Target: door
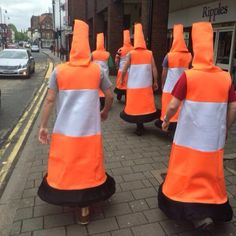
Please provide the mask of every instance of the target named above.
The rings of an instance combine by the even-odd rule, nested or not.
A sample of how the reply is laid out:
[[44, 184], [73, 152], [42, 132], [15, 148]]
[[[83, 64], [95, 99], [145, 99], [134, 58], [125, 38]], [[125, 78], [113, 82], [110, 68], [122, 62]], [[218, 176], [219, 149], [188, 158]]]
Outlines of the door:
[[224, 70], [231, 72], [233, 55], [234, 43], [234, 38], [235, 32], [234, 27], [228, 27], [226, 28], [219, 28], [214, 30], [214, 56], [215, 64], [220, 67]]

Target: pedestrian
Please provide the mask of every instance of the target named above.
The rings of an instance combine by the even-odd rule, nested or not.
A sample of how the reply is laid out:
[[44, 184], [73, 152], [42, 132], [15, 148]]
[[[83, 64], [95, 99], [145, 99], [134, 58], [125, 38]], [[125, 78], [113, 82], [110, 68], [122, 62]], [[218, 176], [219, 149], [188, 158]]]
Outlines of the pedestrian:
[[64, 61], [65, 49], [63, 46], [64, 45], [61, 45], [60, 50], [60, 58], [63, 62]]
[[[48, 134], [47, 123], [55, 101], [57, 101], [57, 115], [52, 134], [51, 139], [48, 164], [48, 171], [41, 184], [38, 191], [39, 197], [46, 202], [58, 205], [78, 207], [79, 208], [76, 212], [78, 216], [78, 223], [85, 224], [89, 223], [89, 207], [92, 203], [107, 199], [115, 192], [115, 182], [113, 178], [104, 172], [103, 153], [101, 129], [100, 119], [107, 120], [109, 110], [112, 104], [113, 98], [111, 87], [111, 83], [102, 69], [96, 64], [91, 61], [91, 55], [88, 38], [89, 29], [87, 24], [79, 20], [75, 20], [72, 45], [69, 62], [58, 65], [52, 74], [49, 84], [49, 88], [43, 108], [39, 132], [39, 141], [43, 144], [48, 144]], [[100, 114], [99, 107], [99, 100], [98, 91], [100, 87], [104, 93], [106, 102], [104, 108]]]
[[50, 49], [51, 53], [55, 52], [54, 51], [54, 46], [55, 45], [51, 44]]
[[127, 54], [132, 50], [133, 50], [133, 46], [132, 46], [130, 38], [130, 34], [129, 30], [124, 30], [123, 33], [123, 46], [117, 51], [115, 59], [115, 63], [118, 70], [116, 81], [116, 87], [114, 91], [117, 95], [117, 100], [121, 100], [123, 95], [127, 96], [126, 95], [126, 92], [128, 76], [128, 72], [126, 73], [123, 84], [121, 84], [121, 79], [123, 67], [126, 61]]
[[150, 122], [158, 118], [158, 113], [156, 108], [153, 90], [157, 90], [158, 88], [157, 79], [158, 75], [154, 59], [151, 51], [147, 50], [142, 29], [142, 25], [138, 22], [134, 27], [134, 49], [128, 53], [126, 62], [123, 68], [121, 82], [123, 85], [125, 78], [126, 74], [129, 68], [129, 74], [127, 86], [126, 97], [126, 102], [124, 110], [120, 113], [120, 117], [124, 120], [131, 123], [135, 123], [137, 127], [136, 132], [135, 130], [136, 135], [141, 136], [144, 131], [144, 127], [143, 123]]
[[223, 162], [224, 144], [229, 130], [236, 118], [236, 97], [229, 73], [224, 71], [213, 64], [213, 30], [210, 22], [205, 22], [193, 23], [192, 30], [192, 40], [194, 57], [192, 63], [192, 69], [184, 71], [172, 92], [173, 97], [169, 105], [164, 118], [162, 126], [163, 130], [167, 130], [171, 119], [177, 110], [182, 100], [182, 105], [174, 138], [172, 147], [167, 175], [163, 184], [159, 187], [158, 199], [159, 207], [168, 217], [178, 220], [187, 220], [192, 221], [195, 227], [202, 230], [207, 230], [212, 226], [214, 222], [223, 222], [232, 220], [232, 210], [228, 200], [224, 179]]
[[[167, 107], [172, 97], [171, 93], [180, 76], [184, 70], [188, 69], [192, 58], [188, 50], [184, 40], [183, 33], [183, 24], [174, 25], [173, 32], [173, 40], [171, 48], [169, 52], [165, 57], [163, 62], [162, 81], [162, 98], [161, 115], [160, 120], [155, 121], [155, 125], [159, 128], [161, 128], [162, 122], [166, 113]], [[178, 110], [175, 115], [170, 120], [169, 130], [175, 131], [179, 113]]]
[[[102, 33], [98, 33], [97, 35], [96, 46], [96, 50], [92, 52], [92, 59], [93, 61], [101, 66], [106, 74], [106, 75], [109, 79], [109, 68], [113, 67], [113, 64], [111, 56], [109, 52], [107, 51], [106, 50], [104, 44], [104, 34]], [[103, 92], [101, 89], [99, 90], [100, 104], [101, 104], [100, 109], [102, 110], [105, 104], [105, 97]]]

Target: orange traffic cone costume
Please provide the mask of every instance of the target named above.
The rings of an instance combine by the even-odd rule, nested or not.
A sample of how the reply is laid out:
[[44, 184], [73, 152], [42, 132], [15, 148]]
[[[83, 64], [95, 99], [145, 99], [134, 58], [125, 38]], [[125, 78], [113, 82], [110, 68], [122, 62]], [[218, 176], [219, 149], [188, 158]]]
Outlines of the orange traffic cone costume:
[[146, 49], [146, 44], [145, 42], [141, 24], [135, 24], [134, 35], [134, 50], [130, 51], [130, 64], [128, 81], [127, 86], [127, 90], [125, 109], [121, 112], [120, 117], [124, 120], [131, 123], [143, 123], [150, 122], [156, 119], [158, 116], [155, 104], [154, 95], [152, 86], [153, 82], [152, 71], [152, 58], [153, 56], [151, 51]]
[[98, 90], [100, 85], [100, 75], [101, 69], [97, 64], [90, 62], [90, 49], [88, 41], [88, 25], [82, 21], [75, 20], [72, 47], [70, 53], [70, 59], [68, 63], [59, 65], [56, 69], [56, 76], [58, 87], [58, 95], [57, 116], [52, 134], [48, 165], [48, 172], [41, 185], [38, 192], [41, 199], [53, 204], [64, 205], [88, 206], [92, 203], [109, 198], [115, 191], [115, 183], [112, 177], [106, 174], [103, 163], [103, 149], [101, 131]]
[[114, 91], [116, 94], [120, 94], [122, 95], [126, 93], [127, 84], [128, 76], [128, 71], [126, 74], [124, 80], [124, 81], [121, 85], [121, 80], [122, 72], [124, 65], [126, 61], [127, 55], [132, 49], [133, 51], [133, 47], [130, 40], [130, 34], [129, 30], [124, 30], [123, 33], [123, 47], [121, 47], [118, 51], [120, 59], [119, 60], [119, 67], [116, 80], [116, 87]]
[[[103, 33], [99, 33], [97, 34], [96, 43], [96, 50], [92, 52], [92, 54], [93, 62], [94, 62], [100, 65], [104, 71], [107, 76], [109, 77], [109, 73], [108, 60], [110, 56], [110, 53], [105, 50], [104, 43], [104, 35]], [[100, 101], [102, 105], [100, 106], [102, 107], [104, 106], [104, 102], [105, 98], [104, 94], [100, 88], [99, 93]]]
[[[180, 76], [183, 72], [185, 70], [189, 68], [189, 65], [192, 58], [190, 53], [189, 53], [184, 40], [183, 33], [183, 25], [179, 24], [178, 25], [174, 25], [173, 34], [173, 41], [172, 46], [169, 53], [167, 54], [168, 62], [168, 70], [166, 79], [163, 90], [162, 97], [162, 101], [161, 120], [163, 121], [168, 105], [171, 100], [172, 96], [171, 93]], [[170, 120], [170, 122], [177, 122], [179, 113], [179, 110]]]
[[216, 221], [229, 221], [232, 217], [232, 210], [228, 202], [224, 179], [223, 162], [223, 158], [226, 130], [226, 122], [229, 91], [232, 82], [229, 73], [223, 71], [213, 64], [213, 32], [211, 24], [208, 22], [193, 23], [192, 32], [193, 48], [194, 56], [192, 64], [193, 68], [185, 71], [187, 84], [185, 100], [183, 101], [173, 142], [168, 170], [166, 178], [159, 190], [159, 207], [171, 218], [176, 219], [197, 220], [209, 217]]

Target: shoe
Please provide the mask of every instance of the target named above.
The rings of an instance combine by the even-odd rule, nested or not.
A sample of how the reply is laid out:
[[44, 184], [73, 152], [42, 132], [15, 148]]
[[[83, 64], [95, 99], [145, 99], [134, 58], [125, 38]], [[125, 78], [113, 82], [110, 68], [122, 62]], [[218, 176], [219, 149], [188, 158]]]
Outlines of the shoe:
[[144, 131], [140, 129], [136, 129], [135, 134], [138, 136], [142, 136], [143, 132]]
[[196, 229], [198, 230], [207, 231], [211, 230], [214, 225], [214, 223], [212, 219], [213, 218], [208, 217], [203, 219], [198, 220], [194, 220], [193, 223]]
[[122, 98], [122, 94], [117, 94], [117, 100], [120, 101], [121, 101]]
[[90, 214], [89, 207], [85, 207], [83, 208], [79, 208], [76, 213], [77, 213], [76, 216], [77, 223], [83, 225], [87, 225], [89, 222], [89, 216]]
[[156, 119], [155, 125], [157, 128], [162, 129], [162, 124], [163, 122], [162, 121], [158, 119], [157, 121]]

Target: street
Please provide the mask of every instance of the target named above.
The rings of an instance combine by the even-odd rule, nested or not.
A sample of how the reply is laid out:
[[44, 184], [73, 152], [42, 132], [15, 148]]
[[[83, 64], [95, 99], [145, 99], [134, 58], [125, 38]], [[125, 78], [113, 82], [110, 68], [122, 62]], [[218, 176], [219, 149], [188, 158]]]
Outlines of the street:
[[[157, 193], [159, 185], [163, 180], [161, 174], [166, 172], [171, 144], [171, 139], [158, 132], [153, 123], [145, 124], [145, 136], [137, 137], [134, 133], [135, 128], [133, 124], [128, 124], [120, 119], [119, 114], [123, 108], [124, 102], [114, 101], [108, 120], [102, 123], [106, 171], [116, 179], [116, 194], [108, 201], [92, 206], [92, 215], [91, 222], [86, 228], [75, 223], [75, 214], [73, 208], [49, 205], [41, 200], [37, 195], [38, 187], [47, 169], [48, 145], [39, 145], [37, 136], [40, 114], [31, 129], [27, 140], [18, 157], [1, 197], [0, 204], [0, 235], [43, 235], [48, 236], [55, 235], [62, 236], [83, 235], [104, 236], [133, 235], [137, 236], [146, 235], [154, 235], [197, 236], [202, 235], [197, 232], [190, 223], [173, 221], [167, 218], [159, 209], [157, 203]], [[45, 76], [46, 70], [40, 67], [40, 72], [36, 71], [39, 65], [47, 66], [42, 61], [46, 59], [44, 55], [39, 54], [36, 60], [42, 62], [37, 65], [35, 75], [29, 80], [13, 80], [9, 82], [22, 84], [21, 91], [28, 90], [28, 103]], [[235, 236], [235, 216], [232, 221], [226, 224], [219, 224], [210, 232], [203, 235], [215, 236]], [[226, 168], [225, 174], [229, 200], [235, 213], [236, 206], [235, 195], [235, 176]], [[234, 154], [236, 150], [235, 141], [236, 126], [234, 126], [227, 141], [226, 150], [226, 156]], [[53, 115], [49, 125], [50, 131], [56, 116]], [[111, 76], [111, 80], [114, 84], [115, 77]], [[25, 103], [22, 109], [28, 104], [25, 98]], [[160, 98], [156, 97], [158, 103]]]
[[33, 57], [35, 58], [36, 65], [35, 69], [35, 73], [31, 75], [30, 79], [14, 78], [15, 77], [10, 78], [0, 77], [1, 98], [0, 121], [0, 145], [6, 138], [8, 132], [14, 127], [27, 106], [30, 102], [34, 96], [34, 95], [40, 86], [44, 77], [47, 66], [47, 56], [43, 53], [33, 53]]

